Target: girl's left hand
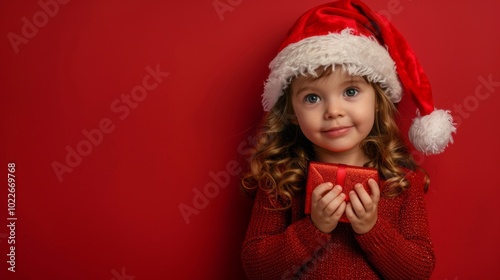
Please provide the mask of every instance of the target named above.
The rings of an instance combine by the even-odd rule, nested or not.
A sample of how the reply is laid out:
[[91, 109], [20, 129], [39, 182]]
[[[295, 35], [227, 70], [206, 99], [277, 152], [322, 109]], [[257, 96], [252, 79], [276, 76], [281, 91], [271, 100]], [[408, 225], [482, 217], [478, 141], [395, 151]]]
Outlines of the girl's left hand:
[[355, 232], [359, 234], [363, 234], [368, 232], [375, 226], [377, 219], [378, 205], [380, 198], [380, 192], [379, 187], [375, 180], [369, 178], [368, 184], [371, 190], [371, 195], [365, 190], [361, 184], [356, 184], [353, 190], [349, 192], [350, 201], [347, 205], [345, 212]]

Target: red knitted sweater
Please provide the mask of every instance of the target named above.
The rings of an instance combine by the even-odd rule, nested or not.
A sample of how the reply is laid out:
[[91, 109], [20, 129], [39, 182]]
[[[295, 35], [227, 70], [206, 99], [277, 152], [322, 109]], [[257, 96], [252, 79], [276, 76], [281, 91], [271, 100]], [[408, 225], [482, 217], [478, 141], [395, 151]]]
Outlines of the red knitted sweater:
[[433, 246], [431, 241], [423, 189], [424, 177], [422, 173], [410, 172], [407, 176], [411, 187], [395, 198], [381, 197], [378, 208], [378, 221], [370, 232], [360, 235], [355, 233], [349, 223], [339, 223], [331, 234], [322, 233], [314, 226], [309, 216], [304, 215], [304, 203], [305, 195], [295, 197], [289, 210], [265, 210], [272, 207], [264, 191], [257, 191], [252, 214], [242, 249], [242, 260], [245, 271], [249, 279], [270, 279], [274, 280], [285, 279], [426, 279], [430, 278], [435, 262]]

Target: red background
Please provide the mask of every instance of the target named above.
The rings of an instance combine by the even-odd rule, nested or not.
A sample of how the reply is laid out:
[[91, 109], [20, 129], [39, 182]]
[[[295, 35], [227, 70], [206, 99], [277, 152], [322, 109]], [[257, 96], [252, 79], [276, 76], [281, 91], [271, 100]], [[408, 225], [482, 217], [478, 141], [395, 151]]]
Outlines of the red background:
[[[0, 124], [0, 177], [5, 181], [0, 189], [0, 279], [234, 279], [244, 279], [239, 257], [241, 244], [249, 217], [251, 202], [238, 191], [238, 176], [244, 166], [244, 155], [252, 140], [251, 136], [262, 113], [260, 98], [269, 63], [289, 27], [303, 11], [324, 1], [275, 0], [163, 1], [71, 1], [51, 6], [52, 15], [47, 15], [40, 3], [59, 3], [52, 1], [2, 1], [0, 5]], [[496, 177], [500, 150], [493, 134], [498, 127], [500, 39], [499, 2], [410, 0], [366, 0], [367, 4], [388, 16], [413, 46], [433, 85], [437, 107], [451, 109], [460, 125], [455, 143], [442, 155], [416, 158], [430, 172], [432, 183], [427, 197], [432, 232], [438, 260], [433, 279], [492, 279], [500, 275], [499, 202], [500, 191]], [[7, 220], [7, 165], [10, 161], [16, 163], [16, 273], [7, 272], [8, 237]], [[130, 95], [148, 76], [147, 66], [170, 74], [137, 102], [125, 103], [120, 95]], [[87, 154], [69, 166], [66, 160], [70, 148]], [[52, 167], [56, 162], [72, 169], [58, 178]], [[179, 209], [180, 205], [194, 210], [186, 221]], [[93, 132], [95, 145], [89, 146], [83, 130]], [[206, 200], [196, 200], [195, 192], [209, 190]], [[28, 38], [11, 43], [12, 34], [23, 37], [23, 29]], [[105, 133], [98, 137], [99, 122], [104, 122]], [[24, 26], [37, 23], [36, 32]]]

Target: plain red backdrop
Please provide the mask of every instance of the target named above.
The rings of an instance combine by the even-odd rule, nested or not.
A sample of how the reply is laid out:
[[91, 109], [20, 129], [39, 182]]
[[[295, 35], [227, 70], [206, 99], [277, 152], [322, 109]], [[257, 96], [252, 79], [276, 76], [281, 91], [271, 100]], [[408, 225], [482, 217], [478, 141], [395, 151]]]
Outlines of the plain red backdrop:
[[[239, 256], [252, 201], [240, 194], [238, 175], [245, 166], [244, 157], [262, 113], [260, 98], [269, 63], [289, 27], [303, 11], [326, 1], [243, 0], [197, 1], [30, 1], [1, 1], [0, 6], [0, 93], [0, 178], [4, 178], [0, 192], [0, 279], [244, 279]], [[436, 106], [451, 109], [460, 125], [455, 141], [444, 154], [430, 157], [415, 155], [432, 176], [431, 190], [427, 196], [431, 227], [438, 260], [433, 279], [493, 279], [500, 275], [499, 202], [500, 191], [495, 178], [499, 148], [493, 133], [498, 126], [500, 42], [499, 2], [408, 0], [366, 0], [367, 4], [389, 17], [410, 42], [427, 72], [434, 89]], [[16, 163], [16, 273], [8, 272], [7, 169], [8, 162]], [[151, 71], [162, 72], [155, 79]]]

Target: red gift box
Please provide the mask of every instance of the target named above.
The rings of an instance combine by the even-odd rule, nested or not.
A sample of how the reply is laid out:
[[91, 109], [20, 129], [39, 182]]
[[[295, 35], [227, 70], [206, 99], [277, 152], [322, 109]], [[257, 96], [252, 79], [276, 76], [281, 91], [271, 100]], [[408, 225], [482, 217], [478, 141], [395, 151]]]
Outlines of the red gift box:
[[[306, 188], [305, 213], [310, 215], [311, 209], [311, 198], [313, 190], [319, 185], [326, 182], [330, 182], [335, 185], [339, 185], [343, 188], [342, 192], [346, 194], [345, 202], [349, 202], [349, 197], [348, 193], [354, 188], [354, 185], [358, 183], [362, 184], [367, 192], [371, 193], [368, 183], [368, 179], [372, 178], [379, 184], [379, 178], [377, 169], [373, 168], [354, 166], [342, 164], [337, 164], [311, 161], [308, 166], [308, 170]], [[342, 222], [350, 222], [344, 214], [339, 221]]]

